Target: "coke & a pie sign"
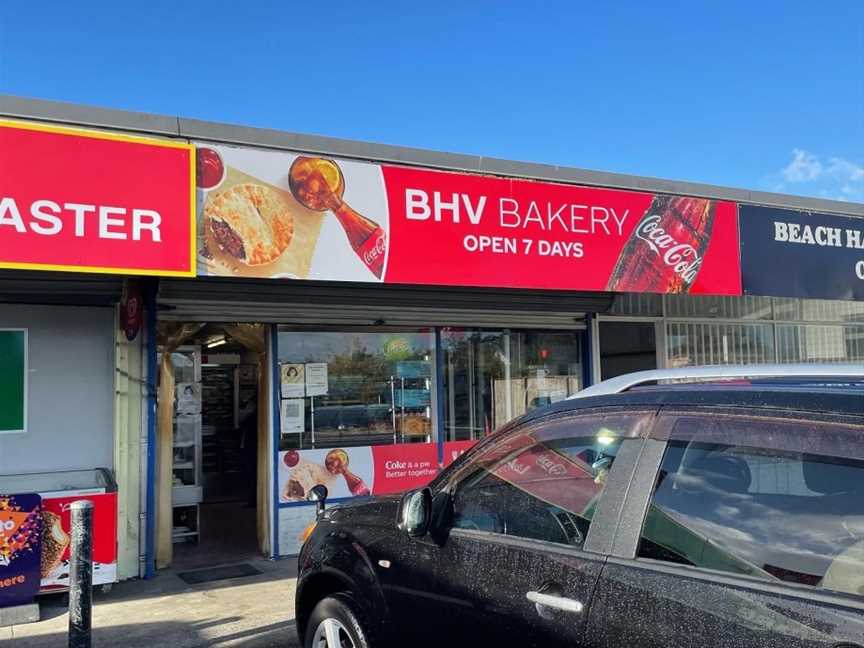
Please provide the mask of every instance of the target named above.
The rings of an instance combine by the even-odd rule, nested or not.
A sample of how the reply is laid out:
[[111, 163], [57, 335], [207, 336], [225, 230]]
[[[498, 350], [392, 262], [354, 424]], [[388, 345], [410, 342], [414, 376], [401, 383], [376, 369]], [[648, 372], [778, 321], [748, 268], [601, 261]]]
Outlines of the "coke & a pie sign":
[[195, 160], [192, 146], [186, 143], [12, 121], [0, 121], [0, 268], [60, 270], [148, 275], [193, 276], [195, 272]]

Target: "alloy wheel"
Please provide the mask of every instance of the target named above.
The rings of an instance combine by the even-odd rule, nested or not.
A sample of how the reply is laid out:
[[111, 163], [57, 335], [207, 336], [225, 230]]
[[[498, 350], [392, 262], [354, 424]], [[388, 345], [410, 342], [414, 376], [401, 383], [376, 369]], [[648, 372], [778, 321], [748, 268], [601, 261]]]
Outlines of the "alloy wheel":
[[338, 619], [328, 618], [322, 621], [318, 626], [315, 631], [312, 644], [314, 648], [356, 648], [355, 644], [344, 625]]

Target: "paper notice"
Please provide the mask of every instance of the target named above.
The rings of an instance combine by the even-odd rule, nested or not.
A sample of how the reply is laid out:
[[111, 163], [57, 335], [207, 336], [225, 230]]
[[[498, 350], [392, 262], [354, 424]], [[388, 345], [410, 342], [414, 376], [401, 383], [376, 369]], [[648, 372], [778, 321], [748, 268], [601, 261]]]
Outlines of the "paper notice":
[[296, 364], [286, 363], [281, 365], [280, 371], [281, 379], [281, 394], [282, 398], [303, 398], [305, 395], [304, 385], [305, 381], [305, 365], [301, 364]]
[[298, 434], [302, 434], [305, 430], [304, 422], [305, 406], [305, 401], [301, 398], [296, 399], [284, 399], [281, 403], [281, 435]]
[[307, 363], [305, 373], [306, 396], [319, 396], [328, 394], [328, 365], [325, 363]]

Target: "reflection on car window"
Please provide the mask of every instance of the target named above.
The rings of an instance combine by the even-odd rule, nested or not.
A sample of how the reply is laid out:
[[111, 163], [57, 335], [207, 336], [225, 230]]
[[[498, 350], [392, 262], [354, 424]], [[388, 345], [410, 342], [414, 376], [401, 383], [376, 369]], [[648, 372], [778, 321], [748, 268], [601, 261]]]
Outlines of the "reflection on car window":
[[546, 541], [581, 547], [588, 531], [593, 513], [622, 440], [635, 435], [644, 416], [640, 415], [575, 417], [514, 431], [488, 447], [463, 469], [454, 497], [454, 527]]
[[665, 455], [640, 542], [638, 556], [864, 595], [864, 427], [818, 423], [786, 423], [776, 420], [720, 416], [703, 419], [689, 417], [678, 420]]

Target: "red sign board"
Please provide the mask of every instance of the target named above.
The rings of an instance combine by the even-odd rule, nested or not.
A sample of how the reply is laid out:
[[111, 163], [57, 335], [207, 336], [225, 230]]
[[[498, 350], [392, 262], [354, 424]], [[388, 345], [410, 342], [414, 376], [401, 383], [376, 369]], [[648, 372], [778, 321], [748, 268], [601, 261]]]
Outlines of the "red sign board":
[[0, 121], [0, 268], [57, 270], [146, 275], [193, 276], [195, 272], [195, 159], [192, 146], [186, 143], [20, 122]]
[[736, 203], [705, 198], [610, 189], [303, 156], [286, 152], [256, 151], [210, 144], [197, 150], [203, 165], [212, 170], [202, 187], [198, 272], [202, 275], [369, 282], [373, 283], [594, 291], [741, 295], [741, 284]]
[[735, 203], [690, 197], [653, 195], [644, 193], [385, 166], [383, 172], [390, 213], [391, 236], [386, 273], [386, 283], [488, 286], [534, 289], [739, 295], [741, 291], [737, 236], [737, 215]]

